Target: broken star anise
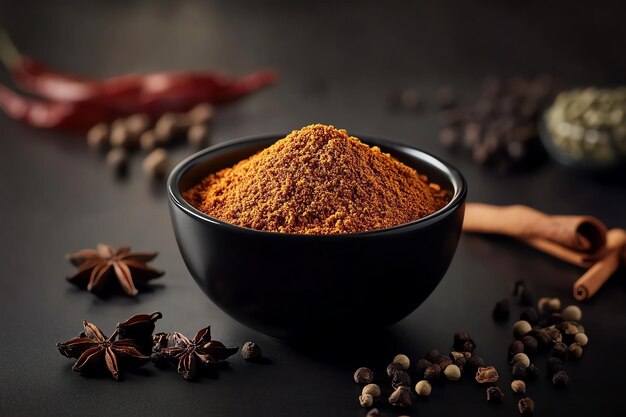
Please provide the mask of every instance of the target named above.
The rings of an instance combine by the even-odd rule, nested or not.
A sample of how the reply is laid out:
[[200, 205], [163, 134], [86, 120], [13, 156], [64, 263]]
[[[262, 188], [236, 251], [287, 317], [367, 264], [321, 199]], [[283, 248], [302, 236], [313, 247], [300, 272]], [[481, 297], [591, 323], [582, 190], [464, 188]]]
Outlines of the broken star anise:
[[132, 296], [139, 294], [136, 285], [143, 285], [149, 280], [162, 276], [164, 272], [149, 267], [146, 263], [157, 257], [157, 253], [132, 253], [128, 247], [122, 247], [114, 251], [111, 246], [104, 244], [99, 244], [96, 249], [87, 249], [68, 255], [68, 260], [78, 268], [74, 275], [66, 279], [72, 283], [91, 292], [98, 293], [105, 289], [107, 283], [115, 276], [125, 293]]
[[175, 332], [170, 334], [168, 338], [174, 344], [161, 349], [154, 353], [153, 360], [158, 361], [166, 361], [176, 366], [179, 373], [185, 380], [192, 380], [202, 368], [210, 368], [231, 356], [237, 352], [239, 348], [228, 348], [218, 341], [211, 340], [210, 327], [200, 329], [192, 341], [181, 333]]
[[130, 339], [115, 340], [118, 334], [117, 329], [108, 339], [95, 324], [83, 321], [84, 330], [80, 336], [63, 343], [58, 343], [57, 347], [63, 356], [78, 359], [71, 369], [85, 375], [99, 372], [107, 369], [114, 379], [119, 380], [122, 371], [139, 367], [144, 365], [150, 361], [150, 357], [140, 353], [135, 343]]

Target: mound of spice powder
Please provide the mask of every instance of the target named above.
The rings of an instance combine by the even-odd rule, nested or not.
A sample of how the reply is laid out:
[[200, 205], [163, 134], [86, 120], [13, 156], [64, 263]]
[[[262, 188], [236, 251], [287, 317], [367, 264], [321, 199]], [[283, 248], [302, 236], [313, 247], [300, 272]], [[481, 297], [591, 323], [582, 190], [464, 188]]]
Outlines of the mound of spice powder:
[[184, 193], [184, 198], [197, 209], [214, 218], [243, 227], [266, 231], [299, 234], [337, 234], [363, 232], [391, 227], [410, 222], [435, 212], [448, 202], [450, 194], [412, 169], [375, 147], [368, 146], [346, 132], [330, 126], [314, 124], [295, 131], [269, 147], [231, 167], [209, 175], [193, 188]]

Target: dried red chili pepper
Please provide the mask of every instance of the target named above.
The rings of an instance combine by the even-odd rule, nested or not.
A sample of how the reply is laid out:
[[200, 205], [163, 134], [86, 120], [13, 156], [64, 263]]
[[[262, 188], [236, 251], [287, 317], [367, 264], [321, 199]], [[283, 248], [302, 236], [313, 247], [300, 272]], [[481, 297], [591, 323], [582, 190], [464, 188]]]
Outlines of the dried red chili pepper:
[[33, 126], [66, 129], [84, 130], [99, 122], [104, 122], [135, 113], [144, 113], [156, 118], [168, 111], [185, 111], [202, 102], [217, 104], [229, 102], [254, 92], [276, 81], [276, 73], [272, 70], [260, 71], [238, 78], [211, 72], [164, 72], [145, 74], [131, 74], [100, 80], [87, 79], [54, 71], [34, 59], [22, 56], [12, 45], [5, 35], [0, 42], [0, 56], [17, 84], [24, 89], [51, 101], [45, 102], [27, 99], [4, 88], [0, 91], [0, 106], [10, 116]]

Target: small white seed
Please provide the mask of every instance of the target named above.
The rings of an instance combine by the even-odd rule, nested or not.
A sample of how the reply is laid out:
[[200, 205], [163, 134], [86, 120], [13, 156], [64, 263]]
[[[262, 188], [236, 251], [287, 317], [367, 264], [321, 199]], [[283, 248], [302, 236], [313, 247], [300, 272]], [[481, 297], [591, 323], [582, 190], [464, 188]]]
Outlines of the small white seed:
[[155, 177], [162, 177], [166, 175], [169, 168], [168, 155], [166, 151], [160, 148], [154, 150], [144, 159], [142, 167], [145, 173], [150, 176]]
[[394, 357], [393, 362], [398, 364], [402, 366], [405, 370], [409, 369], [410, 366], [410, 362], [409, 357], [403, 354], [399, 354]]
[[366, 394], [361, 394], [363, 395], [359, 396], [359, 400], [361, 407], [368, 408], [366, 407], [371, 407], [373, 404], [374, 399], [373, 399], [372, 395]]
[[381, 393], [381, 391], [380, 387], [376, 384], [371, 383], [363, 387], [362, 394], [368, 394], [375, 398], [376, 398], [380, 397]]
[[522, 363], [527, 369], [530, 365], [530, 360], [528, 356], [524, 353], [517, 353], [512, 359], [511, 363], [513, 364], [518, 363]]
[[588, 337], [586, 334], [582, 333], [577, 333], [574, 338], [575, 342], [579, 344], [581, 346], [586, 346], [588, 342]]
[[461, 373], [460, 369], [457, 365], [451, 364], [453, 365], [449, 365], [445, 368], [444, 373], [447, 379], [451, 381], [455, 381], [461, 378]]
[[427, 397], [431, 394], [432, 388], [431, 383], [425, 380], [421, 380], [416, 384], [415, 389], [416, 393], [420, 396]]
[[513, 392], [518, 393], [525, 393], [526, 391], [526, 385], [524, 381], [520, 380], [513, 380], [511, 384], [511, 388]]
[[521, 338], [532, 330], [532, 326], [528, 322], [524, 320], [519, 320], [521, 321], [518, 321], [514, 324], [513, 329], [514, 334], [517, 338]]
[[563, 319], [567, 321], [573, 321], [577, 322], [581, 320], [582, 316], [582, 312], [580, 308], [579, 307], [574, 305], [569, 305], [571, 306], [566, 307], [562, 312]]

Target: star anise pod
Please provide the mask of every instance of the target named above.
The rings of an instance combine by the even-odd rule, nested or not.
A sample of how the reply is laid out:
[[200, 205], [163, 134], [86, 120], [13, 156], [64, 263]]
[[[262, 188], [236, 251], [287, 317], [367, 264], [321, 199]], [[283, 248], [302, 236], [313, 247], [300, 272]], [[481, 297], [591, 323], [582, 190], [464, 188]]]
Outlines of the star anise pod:
[[161, 312], [155, 312], [151, 314], [138, 314], [131, 317], [125, 321], [117, 324], [117, 327], [119, 338], [124, 339], [126, 338], [131, 339], [136, 343], [139, 349], [143, 354], [150, 355], [152, 352], [153, 338], [153, 334], [155, 327], [155, 322], [163, 317]]
[[98, 293], [105, 289], [107, 283], [115, 276], [124, 291], [129, 295], [134, 296], [138, 294], [137, 285], [143, 285], [149, 280], [162, 276], [164, 272], [150, 267], [146, 264], [156, 257], [158, 253], [132, 253], [128, 247], [121, 247], [115, 251], [111, 246], [104, 244], [99, 244], [96, 249], [85, 249], [67, 256], [68, 260], [78, 268], [74, 275], [66, 279], [72, 283], [91, 292]]
[[169, 337], [173, 345], [164, 348], [154, 354], [153, 359], [157, 361], [166, 360], [175, 366], [183, 378], [187, 380], [192, 380], [202, 368], [210, 368], [231, 356], [237, 352], [239, 348], [228, 348], [218, 341], [211, 340], [210, 327], [200, 329], [192, 341], [181, 333], [176, 332], [172, 333]]
[[117, 330], [109, 337], [105, 336], [97, 326], [84, 320], [84, 330], [79, 337], [62, 343], [58, 343], [57, 347], [63, 356], [78, 359], [71, 369], [82, 374], [91, 374], [107, 369], [114, 379], [118, 380], [123, 369], [127, 370], [142, 366], [150, 361], [150, 357], [141, 354], [132, 339], [115, 340], [118, 334]]

